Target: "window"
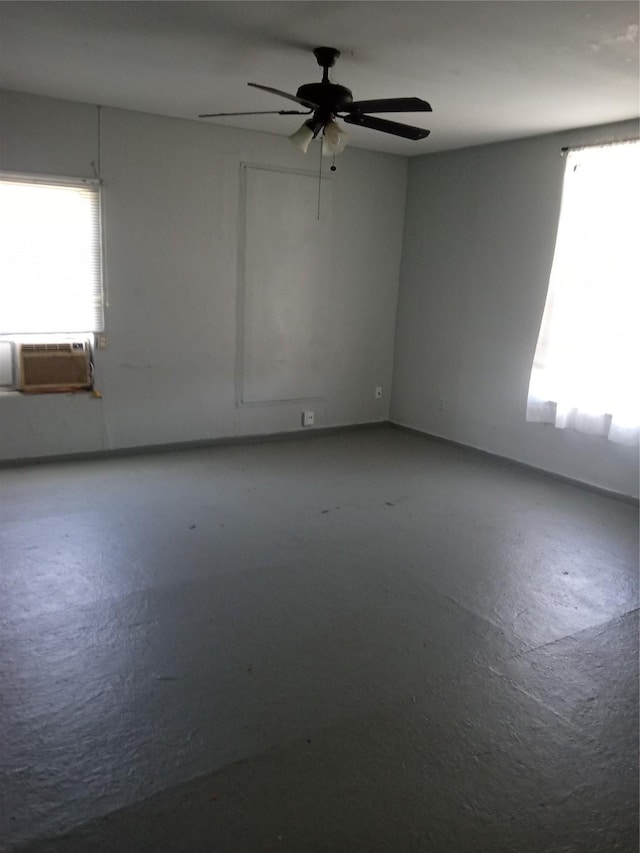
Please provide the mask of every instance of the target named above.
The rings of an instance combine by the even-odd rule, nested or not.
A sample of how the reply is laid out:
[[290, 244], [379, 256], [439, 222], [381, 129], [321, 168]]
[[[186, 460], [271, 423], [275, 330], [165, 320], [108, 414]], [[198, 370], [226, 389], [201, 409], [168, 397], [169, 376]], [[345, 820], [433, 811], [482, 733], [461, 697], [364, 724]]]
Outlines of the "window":
[[626, 444], [636, 443], [640, 432], [640, 326], [640, 287], [638, 264], [640, 141], [571, 150], [567, 155], [559, 225], [546, 303], [532, 368], [527, 407], [527, 420], [552, 423], [559, 428], [570, 427]]
[[99, 181], [86, 179], [40, 178], [35, 176], [0, 173], [0, 379], [6, 387], [14, 387], [20, 383], [16, 375], [18, 358], [15, 343], [49, 342], [90, 339], [90, 335], [103, 329], [101, 220]]

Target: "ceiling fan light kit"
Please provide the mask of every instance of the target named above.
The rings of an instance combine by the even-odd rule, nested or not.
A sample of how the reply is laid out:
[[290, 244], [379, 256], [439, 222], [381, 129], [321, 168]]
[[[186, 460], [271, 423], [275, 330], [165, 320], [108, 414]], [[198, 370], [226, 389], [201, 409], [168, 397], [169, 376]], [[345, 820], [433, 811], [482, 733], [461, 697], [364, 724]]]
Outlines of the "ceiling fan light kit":
[[[313, 52], [323, 72], [321, 82], [305, 84], [299, 87], [295, 95], [280, 90], [254, 83], [248, 85], [285, 98], [302, 106], [305, 110], [288, 110], [270, 111], [271, 114], [292, 115], [311, 115], [289, 139], [300, 150], [306, 153], [313, 140], [322, 132], [322, 155], [336, 157], [346, 146], [346, 131], [338, 125], [335, 118], [339, 117], [345, 122], [416, 141], [428, 137], [430, 130], [380, 118], [369, 113], [379, 113], [432, 112], [428, 102], [416, 97], [391, 98], [355, 101], [350, 90], [344, 86], [329, 81], [329, 68], [333, 67], [341, 52], [334, 47], [316, 47]], [[199, 118], [208, 118], [235, 115], [250, 115], [256, 112], [200, 114]]]

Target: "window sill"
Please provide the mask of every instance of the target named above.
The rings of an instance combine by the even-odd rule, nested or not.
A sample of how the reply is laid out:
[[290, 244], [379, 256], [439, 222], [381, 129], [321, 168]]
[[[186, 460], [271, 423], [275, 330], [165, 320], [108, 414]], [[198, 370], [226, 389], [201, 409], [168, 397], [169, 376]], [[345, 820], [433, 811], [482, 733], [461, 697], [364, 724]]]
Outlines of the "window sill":
[[98, 391], [94, 389], [79, 389], [75, 390], [71, 389], [58, 391], [32, 391], [26, 392], [15, 389], [7, 388], [0, 388], [0, 398], [33, 398], [63, 396], [71, 397], [80, 396], [87, 396], [97, 399], [102, 399], [102, 394]]

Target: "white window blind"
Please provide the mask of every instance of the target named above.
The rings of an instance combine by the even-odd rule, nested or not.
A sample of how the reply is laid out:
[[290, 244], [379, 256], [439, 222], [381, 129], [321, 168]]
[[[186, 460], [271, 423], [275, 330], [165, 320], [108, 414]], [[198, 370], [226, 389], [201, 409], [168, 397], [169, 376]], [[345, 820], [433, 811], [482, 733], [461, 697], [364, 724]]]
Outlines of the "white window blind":
[[618, 443], [637, 443], [640, 427], [640, 280], [638, 274], [638, 236], [640, 232], [640, 143], [635, 141], [570, 151], [567, 156], [558, 232], [546, 303], [532, 369], [527, 408], [527, 419], [604, 436]]
[[33, 178], [29, 176], [2, 174], [0, 178], [0, 335], [96, 332], [103, 329], [101, 223], [99, 182], [88, 180]]

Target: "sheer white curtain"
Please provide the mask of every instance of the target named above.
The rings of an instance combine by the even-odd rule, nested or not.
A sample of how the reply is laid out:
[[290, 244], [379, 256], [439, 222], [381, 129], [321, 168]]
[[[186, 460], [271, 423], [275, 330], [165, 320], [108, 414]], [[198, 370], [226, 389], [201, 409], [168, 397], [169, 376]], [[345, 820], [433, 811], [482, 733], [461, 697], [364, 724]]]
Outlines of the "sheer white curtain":
[[553, 423], [560, 428], [570, 427], [626, 444], [636, 443], [640, 434], [640, 285], [638, 255], [640, 240], [640, 141], [568, 151], [559, 225], [546, 303], [532, 369], [526, 414], [527, 420]]

